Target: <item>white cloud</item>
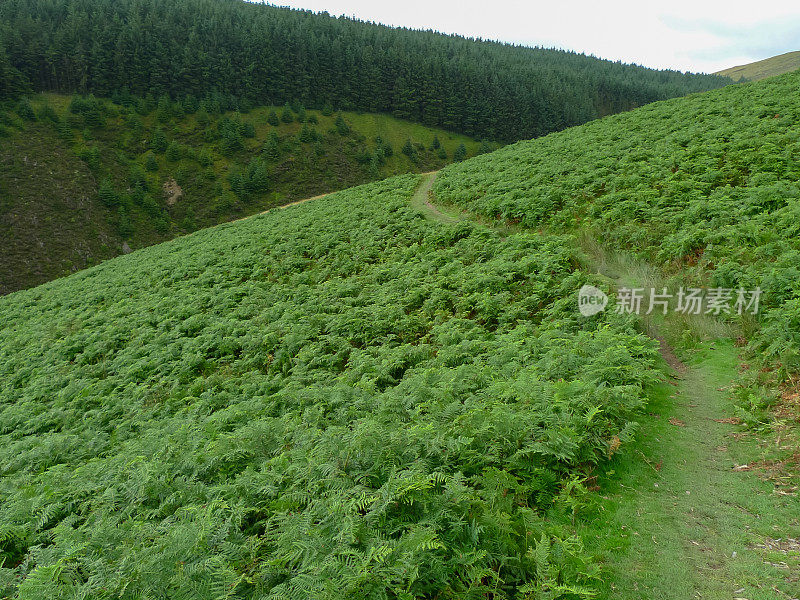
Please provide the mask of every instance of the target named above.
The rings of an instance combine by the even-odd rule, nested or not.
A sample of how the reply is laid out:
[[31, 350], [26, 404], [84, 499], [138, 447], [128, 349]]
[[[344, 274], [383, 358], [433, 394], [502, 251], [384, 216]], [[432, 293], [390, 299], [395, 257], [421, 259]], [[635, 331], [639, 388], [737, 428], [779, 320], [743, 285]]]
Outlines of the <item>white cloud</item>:
[[769, 2], [769, 14], [754, 3], [729, 1], [673, 0], [667, 4], [625, 0], [606, 2], [581, 0], [570, 2], [524, 2], [512, 0], [475, 1], [454, 1], [406, 0], [402, 2], [377, 2], [370, 0], [276, 0], [281, 4], [392, 25], [445, 32], [521, 44], [564, 48], [615, 60], [637, 63], [652, 67], [709, 72], [793, 50], [800, 50], [800, 4], [783, 0]]

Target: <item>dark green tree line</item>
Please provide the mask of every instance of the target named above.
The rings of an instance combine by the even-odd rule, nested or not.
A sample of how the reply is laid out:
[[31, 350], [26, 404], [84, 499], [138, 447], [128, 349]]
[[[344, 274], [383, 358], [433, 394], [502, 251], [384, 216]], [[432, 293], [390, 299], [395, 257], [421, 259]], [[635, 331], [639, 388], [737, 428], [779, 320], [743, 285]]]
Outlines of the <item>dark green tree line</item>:
[[123, 95], [201, 99], [210, 98], [207, 107], [246, 109], [250, 104], [288, 104], [382, 112], [478, 137], [501, 140], [529, 138], [657, 100], [730, 84], [729, 78], [646, 69], [564, 51], [521, 47], [425, 32], [389, 28], [348, 19], [233, 0], [178, 0], [167, 3], [154, 0], [7, 0], [0, 5], [0, 94], [19, 94], [29, 85], [38, 90], [91, 92], [101, 96]]

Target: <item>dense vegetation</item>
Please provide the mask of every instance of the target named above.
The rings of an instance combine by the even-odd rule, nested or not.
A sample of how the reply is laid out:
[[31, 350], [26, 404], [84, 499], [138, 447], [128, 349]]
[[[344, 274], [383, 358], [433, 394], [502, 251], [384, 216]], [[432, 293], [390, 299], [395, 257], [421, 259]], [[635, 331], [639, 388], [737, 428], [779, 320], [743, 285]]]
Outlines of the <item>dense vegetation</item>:
[[487, 216], [519, 221], [529, 227], [554, 231], [590, 231], [610, 247], [633, 251], [683, 282], [733, 289], [761, 287], [761, 328], [751, 332], [750, 349], [782, 376], [800, 374], [800, 144], [800, 98], [797, 93], [800, 72], [655, 104], [621, 115], [617, 115], [535, 141], [521, 143], [446, 169], [437, 180], [436, 196]]
[[732, 81], [724, 77], [652, 70], [557, 50], [511, 46], [425, 32], [395, 29], [350, 20], [234, 0], [7, 0], [0, 4], [0, 70], [6, 73], [0, 99], [28, 86], [37, 91], [80, 92], [106, 96], [125, 89], [139, 97], [151, 93], [181, 99], [188, 95], [211, 102], [221, 100], [241, 107], [297, 101], [309, 107], [381, 112], [481, 138], [519, 141], [657, 100], [722, 86]]
[[634, 331], [629, 318], [612, 314], [585, 319], [576, 314], [572, 295], [587, 280], [562, 237], [527, 234], [506, 235], [469, 223], [446, 225], [427, 220], [407, 205], [419, 178], [408, 175], [353, 189], [287, 209], [220, 226], [157, 245], [0, 300], [0, 595], [24, 598], [487, 598], [573, 598], [594, 575], [565, 523], [579, 499], [576, 481], [629, 441], [645, 386], [654, 381], [655, 344]]
[[196, 101], [175, 102], [166, 97], [137, 99], [122, 95], [113, 102], [88, 96], [62, 96], [48, 94], [0, 108], [0, 295], [47, 281], [132, 249], [150, 245], [196, 229], [258, 212], [278, 205], [401, 173], [438, 169], [449, 162], [496, 148], [495, 144], [479, 143], [466, 137], [381, 115], [308, 110], [299, 105], [255, 108], [243, 114], [213, 103], [202, 109]]

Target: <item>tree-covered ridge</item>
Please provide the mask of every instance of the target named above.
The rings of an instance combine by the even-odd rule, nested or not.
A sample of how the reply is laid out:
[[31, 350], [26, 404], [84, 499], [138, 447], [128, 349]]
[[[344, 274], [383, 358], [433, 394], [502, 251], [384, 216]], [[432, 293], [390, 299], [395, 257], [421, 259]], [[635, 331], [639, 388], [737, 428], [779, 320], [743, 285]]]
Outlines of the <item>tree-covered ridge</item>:
[[347, 19], [232, 0], [6, 0], [0, 6], [0, 70], [8, 71], [7, 89], [18, 88], [22, 79], [36, 90], [92, 92], [105, 97], [124, 87], [136, 95], [206, 96], [212, 93], [235, 97], [237, 103], [281, 104], [295, 100], [318, 109], [328, 103], [344, 110], [382, 112], [482, 138], [512, 140], [534, 137], [653, 101], [725, 85], [729, 78], [645, 69], [557, 50], [519, 47], [427, 32], [388, 28]]
[[684, 281], [731, 289], [761, 287], [762, 330], [752, 335], [750, 348], [772, 365], [780, 364], [782, 374], [800, 372], [800, 149], [800, 95], [800, 72], [761, 81], [653, 104], [625, 114], [613, 116], [530, 142], [523, 142], [443, 170], [436, 182], [436, 197], [491, 217], [520, 221], [526, 226], [556, 231], [589, 230], [611, 248], [631, 249]]
[[575, 292], [588, 278], [575, 270], [572, 253], [562, 238], [521, 234], [505, 236], [474, 224], [444, 225], [427, 220], [407, 205], [420, 178], [404, 175], [280, 211], [209, 229], [125, 256], [41, 286], [0, 298], [0, 595], [13, 597], [182, 598], [505, 598], [572, 597], [594, 574], [559, 515], [570, 515], [578, 501], [575, 477], [589, 472], [629, 440], [645, 386], [654, 380], [655, 344], [633, 330], [631, 321], [614, 314], [584, 319], [575, 310]]

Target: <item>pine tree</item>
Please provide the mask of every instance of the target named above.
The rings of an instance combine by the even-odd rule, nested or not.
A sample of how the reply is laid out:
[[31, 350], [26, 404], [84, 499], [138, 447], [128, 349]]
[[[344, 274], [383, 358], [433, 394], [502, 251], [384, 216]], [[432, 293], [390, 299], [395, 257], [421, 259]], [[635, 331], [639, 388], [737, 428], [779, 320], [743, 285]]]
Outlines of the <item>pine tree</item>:
[[202, 148], [197, 155], [197, 161], [200, 166], [205, 167], [210, 167], [214, 161], [213, 156], [208, 149]]
[[256, 134], [255, 128], [253, 124], [249, 122], [243, 122], [240, 131], [241, 135], [245, 138], [249, 138], [250, 139], [255, 138]]
[[182, 154], [180, 145], [175, 141], [169, 142], [169, 144], [165, 152], [165, 157], [167, 161], [171, 162], [175, 162], [180, 160]]
[[467, 155], [467, 151], [463, 141], [458, 147], [454, 153], [453, 156], [454, 161], [459, 162], [465, 159]]
[[288, 104], [286, 104], [281, 115], [281, 121], [286, 124], [290, 124], [290, 123], [294, 122], [294, 116]]
[[157, 108], [156, 113], [156, 119], [161, 123], [165, 123], [169, 121], [172, 117], [172, 102], [168, 96], [165, 95], [160, 97]]
[[268, 159], [275, 162], [280, 156], [280, 140], [278, 134], [274, 130], [269, 133], [267, 140], [265, 142], [262, 150]]
[[16, 107], [16, 111], [19, 116], [24, 119], [30, 121], [34, 121], [37, 119], [33, 108], [30, 102], [27, 98], [22, 98], [18, 103]]
[[196, 97], [191, 94], [187, 94], [184, 98], [182, 103], [182, 107], [185, 113], [192, 114], [196, 112], [199, 108], [199, 103]]
[[334, 124], [337, 131], [340, 136], [347, 136], [350, 132], [350, 128], [345, 121], [342, 115], [340, 113], [336, 119]]
[[240, 132], [240, 129], [236, 123], [228, 119], [220, 122], [219, 127], [221, 137], [220, 142], [220, 150], [224, 155], [229, 156], [243, 148], [243, 144]]
[[119, 202], [119, 196], [114, 188], [113, 184], [109, 178], [103, 178], [98, 188], [98, 196], [103, 205], [107, 207], [111, 207], [116, 206]]
[[264, 192], [268, 190], [269, 186], [269, 176], [268, 169], [262, 160], [255, 158], [249, 162], [247, 173], [247, 180], [246, 184], [249, 192]]
[[271, 110], [268, 115], [267, 119], [267, 123], [273, 126], [278, 126], [280, 122], [278, 116], [274, 110]]
[[65, 118], [58, 123], [57, 129], [58, 135], [60, 139], [68, 141], [72, 140], [74, 136], [73, 131], [69, 124], [68, 120]]
[[315, 140], [314, 130], [304, 123], [298, 135], [298, 140], [302, 143], [309, 143]]
[[124, 206], [119, 206], [117, 213], [117, 231], [121, 237], [127, 239], [132, 236], [134, 229], [133, 224], [130, 218], [128, 211]]
[[166, 151], [168, 143], [165, 134], [163, 130], [159, 128], [156, 128], [153, 133], [150, 142], [150, 148], [155, 152], [160, 154]]
[[148, 152], [145, 157], [145, 167], [148, 171], [153, 172], [158, 171], [159, 167], [158, 162], [153, 152]]
[[433, 150], [438, 150], [441, 146], [440, 139], [439, 141], [438, 135], [435, 135], [432, 143], [430, 148]]
[[28, 80], [18, 69], [13, 66], [8, 58], [4, 45], [0, 42], [0, 100], [15, 99], [29, 91], [31, 86]]

